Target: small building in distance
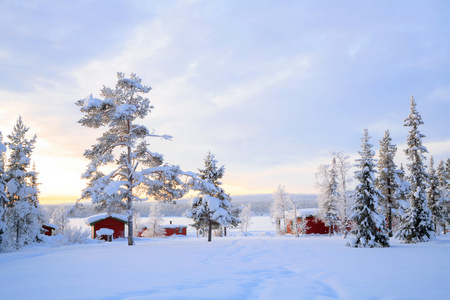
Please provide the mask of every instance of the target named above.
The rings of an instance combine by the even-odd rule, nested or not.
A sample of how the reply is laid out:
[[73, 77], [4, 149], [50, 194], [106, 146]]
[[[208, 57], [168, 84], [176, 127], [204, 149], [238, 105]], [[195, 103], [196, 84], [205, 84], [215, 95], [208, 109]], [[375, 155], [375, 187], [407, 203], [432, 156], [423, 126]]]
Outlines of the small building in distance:
[[50, 236], [54, 235], [54, 231], [58, 230], [58, 226], [50, 223], [46, 223], [42, 225], [43, 231], [44, 231], [44, 235], [49, 236]]
[[[297, 225], [297, 229], [300, 234], [329, 234], [329, 229], [322, 220], [321, 220], [316, 216], [317, 208], [310, 208], [308, 209], [300, 209], [296, 211], [297, 219], [296, 218]], [[294, 234], [293, 230], [294, 226], [295, 213], [292, 211], [286, 212], [286, 233], [290, 234]]]
[[[162, 228], [163, 234], [159, 236], [185, 235], [184, 236], [188, 235], [187, 234], [187, 225], [165, 224], [167, 225], [160, 225], [161, 230]], [[146, 232], [148, 228], [149, 227], [143, 226], [142, 226], [140, 230], [138, 232], [138, 237], [147, 237]]]
[[165, 230], [165, 236], [179, 235], [183, 235], [186, 236], [187, 234], [187, 226], [185, 225], [167, 224], [168, 225], [164, 225], [160, 226]]
[[114, 230], [113, 239], [121, 238], [125, 238], [125, 227], [127, 223], [127, 218], [126, 216], [113, 213], [110, 214], [104, 213], [96, 215], [86, 218], [86, 223], [92, 227], [92, 239], [97, 238], [97, 231], [103, 228]]

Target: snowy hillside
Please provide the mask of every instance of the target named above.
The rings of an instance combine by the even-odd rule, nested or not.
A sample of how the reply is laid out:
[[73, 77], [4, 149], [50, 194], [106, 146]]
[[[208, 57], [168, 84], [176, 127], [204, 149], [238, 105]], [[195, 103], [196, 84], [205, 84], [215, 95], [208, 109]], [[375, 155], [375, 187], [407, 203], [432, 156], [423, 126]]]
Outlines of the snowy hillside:
[[[450, 238], [442, 236], [432, 242], [406, 245], [393, 240], [390, 248], [360, 249], [345, 247], [347, 241], [341, 237], [310, 236], [306, 237], [274, 236], [275, 230], [268, 217], [253, 217], [249, 236], [239, 236], [237, 231], [233, 231], [231, 237], [214, 237], [211, 243], [206, 242], [206, 238], [196, 238], [191, 231], [188, 237], [149, 239], [136, 239], [136, 246], [128, 247], [126, 240], [57, 247], [51, 247], [56, 238], [51, 237], [46, 245], [27, 247], [20, 251], [0, 255], [0, 265], [1, 299], [315, 299], [447, 299], [450, 292], [448, 281]], [[180, 218], [171, 218], [174, 223], [189, 222]]]

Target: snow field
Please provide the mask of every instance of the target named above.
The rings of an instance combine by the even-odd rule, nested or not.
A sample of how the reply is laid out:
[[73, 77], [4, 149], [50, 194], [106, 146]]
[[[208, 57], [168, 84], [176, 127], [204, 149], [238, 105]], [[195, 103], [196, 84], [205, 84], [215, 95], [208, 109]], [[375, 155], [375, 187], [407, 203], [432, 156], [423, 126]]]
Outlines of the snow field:
[[[238, 231], [232, 231], [232, 237], [214, 237], [210, 244], [203, 238], [196, 238], [192, 227], [188, 237], [163, 238], [152, 239], [136, 238], [136, 246], [129, 247], [126, 240], [57, 247], [50, 247], [51, 243], [26, 248], [18, 252], [0, 254], [0, 265], [1, 299], [448, 299], [450, 288], [448, 284], [450, 265], [448, 255], [450, 248], [450, 238], [444, 235], [428, 243], [407, 245], [391, 239], [391, 248], [359, 249], [345, 247], [347, 241], [341, 237], [313, 236], [295, 238], [291, 236], [274, 237], [275, 228], [268, 217], [253, 217], [249, 236], [238, 236]], [[183, 224], [182, 218], [170, 218], [174, 224]]]

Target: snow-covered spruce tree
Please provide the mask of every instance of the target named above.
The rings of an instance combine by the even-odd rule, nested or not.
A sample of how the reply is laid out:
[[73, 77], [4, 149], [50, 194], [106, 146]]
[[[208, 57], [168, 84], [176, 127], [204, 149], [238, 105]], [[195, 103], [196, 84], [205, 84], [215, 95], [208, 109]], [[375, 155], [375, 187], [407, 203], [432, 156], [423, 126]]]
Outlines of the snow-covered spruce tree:
[[338, 214], [338, 203], [340, 195], [339, 195], [337, 178], [338, 176], [336, 170], [336, 159], [333, 157], [331, 165], [322, 165], [319, 167], [319, 171], [316, 175], [319, 181], [318, 181], [317, 185], [319, 189], [318, 203], [319, 205], [318, 213], [319, 217], [325, 224], [329, 229], [329, 236], [331, 236], [334, 227], [340, 225]]
[[389, 239], [385, 223], [385, 219], [383, 215], [377, 211], [379, 204], [379, 200], [382, 196], [381, 192], [375, 188], [375, 182], [376, 164], [374, 158], [374, 152], [372, 146], [369, 142], [370, 138], [367, 127], [364, 131], [364, 137], [361, 139], [362, 143], [362, 149], [359, 153], [361, 158], [357, 159], [359, 171], [354, 172], [359, 183], [356, 187], [355, 192], [355, 204], [353, 208], [353, 214], [351, 218], [356, 226], [352, 231], [353, 236], [353, 240], [346, 245], [353, 247], [389, 247]]
[[[82, 178], [90, 180], [87, 187], [83, 191], [80, 199], [91, 199], [94, 204], [104, 202], [108, 211], [123, 201], [126, 206], [128, 222], [128, 245], [134, 245], [133, 232], [133, 201], [146, 201], [150, 196], [157, 200], [168, 201], [181, 197], [189, 190], [188, 185], [194, 188], [209, 189], [214, 190], [213, 186], [201, 182], [190, 172], [182, 172], [178, 166], [163, 164], [163, 155], [151, 152], [145, 139], [149, 137], [158, 137], [168, 140], [172, 136], [152, 134], [144, 125], [135, 123], [136, 119], [144, 119], [153, 109], [148, 98], [142, 97], [152, 89], [141, 84], [141, 79], [133, 73], [128, 79], [121, 73], [117, 73], [118, 80], [115, 88], [103, 87], [101, 93], [103, 100], [94, 98], [90, 95], [86, 99], [75, 102], [85, 116], [78, 122], [83, 126], [94, 128], [107, 127], [106, 131], [97, 139], [98, 143], [93, 145], [91, 149], [85, 151], [84, 155], [90, 162]], [[188, 184], [184, 181], [182, 175], [186, 175], [191, 177]], [[105, 174], [99, 169], [103, 167], [109, 171], [113, 165], [113, 170]]]
[[338, 185], [338, 193], [339, 197], [337, 203], [338, 213], [338, 217], [340, 221], [341, 227], [342, 232], [344, 232], [344, 238], [348, 237], [347, 236], [349, 225], [350, 227], [349, 221], [351, 214], [351, 207], [353, 206], [352, 199], [350, 196], [349, 185], [351, 183], [352, 179], [348, 174], [351, 167], [350, 163], [348, 161], [350, 157], [341, 152], [331, 152], [332, 156], [336, 159], [336, 169]]
[[407, 149], [405, 149], [405, 153], [409, 161], [407, 167], [409, 174], [406, 178], [410, 185], [410, 191], [407, 197], [410, 205], [401, 220], [400, 229], [395, 236], [407, 243], [427, 242], [432, 236], [434, 229], [431, 213], [427, 206], [427, 197], [426, 193], [427, 179], [426, 167], [424, 163], [425, 158], [424, 153], [428, 152], [426, 148], [422, 143], [422, 140], [425, 136], [419, 132], [419, 126], [424, 124], [420, 115], [416, 108], [416, 103], [413, 97], [411, 99], [410, 113], [408, 117], [405, 121], [404, 126], [411, 128], [407, 139]]
[[208, 242], [211, 242], [212, 236], [212, 231], [213, 227], [224, 226], [222, 227], [235, 226], [241, 221], [231, 214], [232, 206], [230, 202], [232, 198], [219, 186], [222, 184], [219, 180], [223, 177], [225, 169], [224, 166], [217, 168], [217, 161], [212, 153], [209, 151], [204, 161], [205, 165], [205, 169], [199, 169], [198, 177], [203, 180], [213, 185], [217, 189], [213, 191], [202, 190], [199, 196], [193, 199], [191, 209], [186, 213], [186, 217], [193, 219], [195, 222], [194, 226], [198, 229], [203, 229], [208, 228]]
[[380, 200], [381, 208], [382, 213], [385, 215], [389, 232], [389, 236], [392, 237], [394, 211], [395, 213], [398, 209], [398, 205], [397, 201], [399, 185], [399, 171], [394, 161], [397, 149], [395, 145], [393, 145], [389, 130], [387, 130], [383, 138], [379, 141], [380, 147], [378, 165], [378, 173], [379, 175], [376, 181], [376, 186], [383, 196]]
[[443, 230], [444, 234], [446, 234], [446, 224], [450, 219], [450, 215], [449, 217], [450, 211], [450, 176], [448, 172], [445, 167], [445, 164], [443, 160], [441, 160], [438, 165], [437, 170], [437, 175], [439, 184], [439, 188], [442, 199], [442, 203], [444, 216], [444, 221], [442, 222]]
[[444, 223], [446, 221], [443, 204], [444, 198], [443, 192], [440, 188], [439, 183], [439, 179], [435, 169], [434, 168], [434, 160], [431, 155], [430, 162], [428, 172], [428, 178], [427, 199], [428, 207], [431, 212], [434, 225], [434, 229], [436, 234], [440, 233], [439, 232], [439, 225]]
[[286, 192], [285, 187], [281, 185], [279, 185], [273, 195], [273, 201], [270, 208], [271, 216], [272, 220], [276, 225], [276, 230], [278, 235], [283, 235], [286, 228], [286, 218], [285, 214], [289, 207], [290, 194]]
[[5, 236], [6, 230], [5, 215], [6, 205], [8, 201], [6, 193], [5, 168], [5, 157], [6, 147], [3, 143], [3, 137], [0, 131], [0, 252], [6, 247], [7, 243]]
[[38, 193], [35, 181], [37, 172], [29, 171], [30, 165], [30, 158], [33, 151], [36, 140], [36, 135], [29, 141], [25, 136], [29, 129], [23, 122], [21, 117], [19, 117], [11, 135], [7, 135], [10, 142], [6, 143], [10, 150], [5, 179], [7, 188], [7, 195], [8, 201], [6, 215], [6, 222], [9, 242], [18, 249], [27, 244], [36, 242], [41, 236], [42, 215], [37, 197]]

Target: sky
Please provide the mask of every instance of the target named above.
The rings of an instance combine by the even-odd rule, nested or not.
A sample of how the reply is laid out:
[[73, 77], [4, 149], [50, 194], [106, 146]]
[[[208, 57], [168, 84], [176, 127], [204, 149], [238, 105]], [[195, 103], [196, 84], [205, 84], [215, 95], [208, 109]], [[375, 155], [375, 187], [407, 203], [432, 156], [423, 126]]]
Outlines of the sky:
[[425, 136], [423, 142], [435, 160], [450, 158], [450, 3], [443, 1], [203, 1], [39, 1], [1, 0], [0, 23], [0, 129], [6, 142], [19, 115], [37, 138], [36, 148], [32, 157], [39, 175], [41, 203], [75, 202], [86, 183], [80, 179], [88, 162], [82, 155], [104, 131], [82, 127], [77, 121], [83, 116], [74, 102], [91, 94], [99, 98], [102, 86], [114, 87], [118, 72], [138, 74], [144, 84], [153, 87], [148, 96], [154, 108], [149, 116], [140, 122], [157, 133], [173, 135], [173, 141], [150, 139], [151, 151], [162, 153], [166, 162], [180, 166], [185, 171], [196, 171], [204, 166], [204, 158], [209, 150], [226, 169], [222, 187], [231, 195], [273, 193], [278, 185], [284, 185], [289, 193], [317, 193], [315, 174], [319, 165], [331, 163], [330, 151], [341, 151], [351, 157], [351, 163], [358, 157], [364, 128], [368, 128], [375, 151], [379, 148], [379, 141], [387, 129], [398, 148], [396, 163], [406, 163], [404, 152], [408, 130], [402, 123], [408, 115], [412, 94], [425, 124], [420, 129]]

